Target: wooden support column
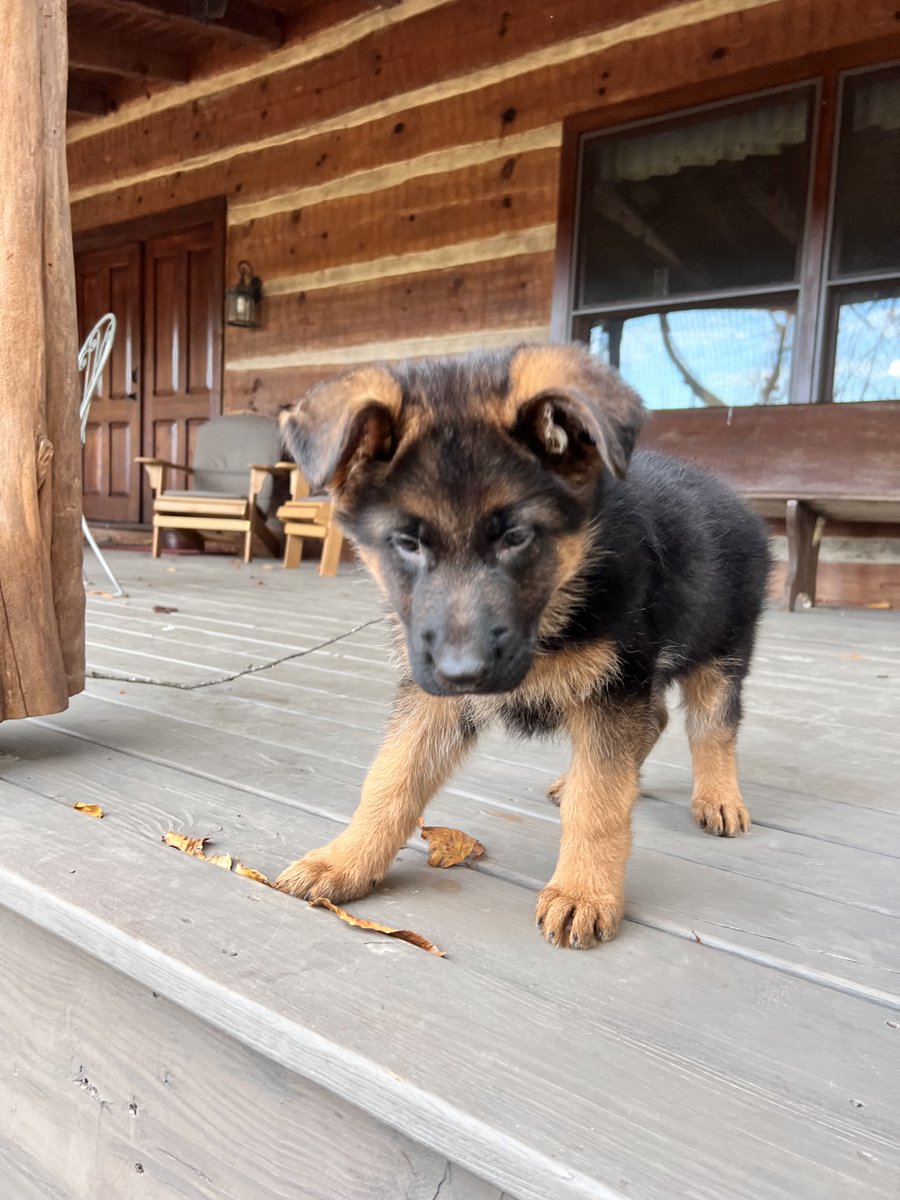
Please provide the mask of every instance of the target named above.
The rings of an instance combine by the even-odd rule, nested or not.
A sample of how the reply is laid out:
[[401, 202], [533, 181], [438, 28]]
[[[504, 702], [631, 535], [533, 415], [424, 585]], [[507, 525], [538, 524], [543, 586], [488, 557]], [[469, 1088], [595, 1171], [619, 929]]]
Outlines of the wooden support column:
[[84, 685], [84, 591], [81, 574], [81, 452], [78, 420], [77, 323], [65, 153], [66, 79], [67, 75], [66, 0], [5, 0], [0, 51], [0, 236], [3, 269], [0, 275], [0, 720], [61, 711]]

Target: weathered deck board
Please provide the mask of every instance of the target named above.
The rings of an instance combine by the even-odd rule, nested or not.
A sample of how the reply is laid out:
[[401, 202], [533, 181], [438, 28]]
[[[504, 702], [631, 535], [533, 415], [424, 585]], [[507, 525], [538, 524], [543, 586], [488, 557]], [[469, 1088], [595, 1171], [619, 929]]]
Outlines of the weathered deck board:
[[[277, 711], [267, 713], [263, 728], [253, 727], [245, 709], [207, 691], [185, 694], [140, 689], [137, 700], [130, 704], [127, 697], [83, 699], [66, 718], [49, 718], [49, 727], [72, 729], [82, 735], [130, 752], [148, 753], [148, 742], [160, 748], [159, 761], [189, 762], [208, 777], [225, 779], [223, 764], [232, 767], [232, 777], [265, 779], [264, 789], [315, 811], [326, 811], [335, 819], [349, 820], [374, 748], [359, 733], [351, 745], [341, 726], [309, 727]], [[750, 837], [725, 842], [700, 834], [688, 819], [686, 788], [684, 805], [640, 805], [636, 811], [637, 842], [679, 857], [867, 908], [899, 911], [900, 890], [890, 886], [896, 878], [895, 860], [835, 843], [760, 827]], [[512, 767], [483, 758], [477, 766], [461, 772], [445, 790], [449, 796], [513, 804], [521, 798]], [[542, 794], [553, 775], [553, 767], [545, 776], [522, 787], [521, 810], [553, 823], [557, 817]], [[808, 879], [797, 872], [797, 862], [808, 862]], [[125, 711], [117, 724], [111, 718], [110, 708]], [[306, 735], [301, 745], [294, 741], [300, 728]], [[152, 731], [146, 713], [155, 714]]]
[[[887, 1063], [894, 1036], [882, 1008], [646, 928], [600, 955], [563, 955], [537, 943], [506, 909], [507, 883], [470, 871], [450, 906], [420, 865], [404, 869], [404, 892], [418, 891], [428, 932], [438, 940], [465, 935], [467, 945], [445, 961], [404, 946], [375, 944], [303, 904], [131, 836], [6, 785], [0, 816], [0, 899], [5, 906], [182, 1005], [239, 1041], [337, 1095], [438, 1153], [477, 1171], [524, 1200], [635, 1196], [670, 1200], [673, 1177], [685, 1196], [743, 1195], [749, 1179], [761, 1200], [806, 1192], [821, 1197], [888, 1197], [900, 1165], [895, 1117], [899, 1082]], [[391, 915], [398, 900], [390, 892], [369, 902], [374, 914]], [[69, 872], [71, 862], [91, 863], [92, 870]]]
[[[46, 984], [60, 962], [77, 975], [87, 950], [109, 965], [109, 1004], [140, 1007], [139, 989], [151, 988], [192, 1013], [206, 1037], [224, 1030], [223, 1073], [242, 1056], [330, 1096], [329, 1103], [384, 1132], [378, 1155], [405, 1143], [418, 1170], [383, 1200], [480, 1200], [585, 1197], [619, 1200], [752, 1195], [764, 1200], [893, 1196], [899, 1163], [897, 1075], [888, 1069], [900, 1003], [897, 768], [898, 620], [892, 613], [769, 613], [764, 621], [742, 737], [742, 777], [756, 826], [748, 838], [723, 843], [694, 830], [688, 814], [689, 758], [678, 715], [647, 765], [628, 883], [628, 919], [619, 940], [588, 955], [563, 954], [542, 944], [531, 925], [534, 893], [551, 874], [559, 817], [542, 793], [568, 757], [560, 744], [516, 743], [494, 733], [429, 809], [429, 820], [464, 827], [486, 843], [489, 855], [472, 870], [435, 871], [425, 866], [422, 842], [405, 848], [383, 887], [355, 907], [365, 915], [422, 931], [449, 952], [445, 961], [346, 929], [327, 915], [158, 845], [167, 827], [215, 836], [216, 846], [269, 873], [333, 835], [349, 817], [390, 708], [389, 634], [368, 583], [351, 571], [323, 581], [313, 571], [235, 570], [224, 559], [179, 559], [176, 568], [120, 554], [115, 564], [130, 593], [126, 599], [89, 598], [90, 658], [103, 674], [137, 674], [178, 687], [95, 679], [66, 715], [0, 728], [0, 903], [80, 948], [47, 942]], [[101, 1146], [105, 1170], [127, 1151], [110, 1124]], [[103, 823], [69, 811], [75, 799], [103, 803]], [[46, 1183], [17, 1157], [23, 1197]], [[290, 1194], [317, 1200], [357, 1194], [348, 1186]], [[279, 1180], [301, 1150], [278, 1143]], [[103, 1006], [82, 1024], [88, 1042], [102, 1030]], [[172, 1195], [192, 1196], [183, 1162]], [[335, 1144], [335, 1180], [347, 1163]], [[79, 1131], [61, 1107], [55, 1122]]]
[[[635, 850], [628, 874], [628, 919], [713, 946], [900, 1007], [900, 952], [896, 920], [882, 912], [801, 891], [783, 880], [753, 877], [744, 866], [737, 887], [725, 853], [733, 847], [702, 837], [681, 812], [682, 829], [673, 831], [651, 802], [638, 807]], [[169, 827], [196, 835], [216, 831], [215, 843], [271, 874], [297, 854], [331, 839], [355, 805], [356, 790], [330, 773], [317, 785], [311, 804], [296, 795], [296, 753], [273, 747], [282, 764], [274, 793], [226, 786], [224, 780], [185, 775], [175, 769], [116, 750], [97, 762], [96, 743], [76, 740], [45, 728], [11, 730], [0, 742], [20, 760], [0, 765], [0, 774], [11, 782], [71, 804], [78, 800], [101, 803], [114, 821], [156, 839]], [[465, 827], [488, 846], [489, 856], [475, 867], [528, 889], [517, 900], [522, 926], [530, 925], [533, 895], [552, 874], [558, 842], [556, 811], [545, 803], [543, 818], [482, 798], [446, 794], [431, 806], [428, 820]], [[135, 737], [134, 714], [126, 713], [94, 722], [106, 748]], [[172, 736], [159, 718], [140, 716], [140, 736], [168, 745]], [[705, 864], [677, 856], [680, 845], [696, 842], [711, 845]], [[253, 777], [255, 753], [251, 748], [241, 767], [230, 757], [235, 778]], [[217, 757], [235, 750], [215, 741]], [[403, 919], [415, 923], [415, 907]], [[887, 863], [880, 879], [891, 877]], [[411, 844], [423, 854], [421, 840]]]

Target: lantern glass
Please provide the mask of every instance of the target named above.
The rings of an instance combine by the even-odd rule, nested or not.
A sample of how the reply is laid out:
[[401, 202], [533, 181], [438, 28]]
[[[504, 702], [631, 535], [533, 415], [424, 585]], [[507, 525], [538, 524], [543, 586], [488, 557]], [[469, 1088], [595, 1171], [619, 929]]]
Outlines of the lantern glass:
[[239, 280], [237, 284], [226, 291], [226, 303], [225, 308], [226, 322], [230, 325], [242, 327], [255, 327], [259, 324], [258, 317], [259, 304], [261, 297], [261, 281], [252, 272], [252, 266], [246, 262], [240, 262], [238, 266]]

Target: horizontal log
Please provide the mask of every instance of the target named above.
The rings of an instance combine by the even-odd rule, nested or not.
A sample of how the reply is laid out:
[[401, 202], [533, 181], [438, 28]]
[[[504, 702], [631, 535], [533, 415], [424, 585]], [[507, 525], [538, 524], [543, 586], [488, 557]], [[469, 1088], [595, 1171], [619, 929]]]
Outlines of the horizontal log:
[[265, 355], [252, 354], [241, 358], [227, 358], [225, 365], [228, 370], [265, 371], [289, 367], [330, 366], [336, 369], [374, 362], [392, 362], [404, 359], [465, 354], [477, 349], [485, 350], [513, 346], [525, 342], [545, 342], [549, 340], [549, 324], [522, 328], [503, 326], [498, 329], [481, 329], [459, 333], [443, 333], [414, 337], [405, 336], [402, 330], [394, 328], [389, 339], [371, 342], [349, 342], [332, 348], [308, 349], [296, 347]]
[[321, 362], [315, 362], [315, 353], [310, 353], [307, 361], [302, 361], [306, 356], [299, 351], [293, 364], [281, 366], [274, 357], [270, 362], [242, 360], [226, 366], [224, 378], [224, 411], [229, 412], [250, 411], [270, 415], [295, 403], [300, 396], [317, 382], [350, 368], [378, 362], [388, 362], [436, 356], [452, 357], [481, 349], [491, 349], [526, 342], [547, 342], [550, 328], [544, 325], [520, 330], [485, 330], [472, 334], [441, 336], [348, 347], [344, 354], [340, 350], [323, 352]]
[[[860, 38], [886, 38], [897, 23], [887, 11], [869, 9], [857, 16], [835, 0], [820, 0], [818, 23], [778, 2], [752, 12], [731, 14], [703, 24], [702, 37], [694, 27], [673, 31], [632, 44], [615, 45], [600, 57], [575, 58], [563, 64], [505, 78], [476, 92], [451, 94], [388, 116], [381, 115], [351, 129], [304, 132], [297, 140], [261, 151], [251, 148], [224, 161], [174, 173], [165, 168], [159, 176], [79, 200], [77, 185], [73, 199], [73, 224], [78, 231], [226, 193], [237, 204], [286, 192], [303, 184], [334, 180], [358, 172], [489, 138], [523, 133], [604, 104], [613, 118], [617, 106], [659, 93], [709, 86], [709, 96], [732, 74], [764, 70], [774, 79], [778, 65], [854, 43]], [[194, 119], [181, 116], [186, 129]], [[78, 170], [72, 160], [73, 179]]]
[[409, 276], [267, 298], [261, 306], [263, 326], [256, 329], [229, 328], [227, 352], [229, 360], [280, 352], [293, 347], [314, 351], [396, 338], [398, 329], [408, 338], [469, 332], [477, 335], [481, 329], [522, 328], [549, 323], [553, 267], [552, 251]]
[[[845, 607], [868, 607], [900, 609], [900, 566], [890, 563], [838, 563], [820, 562], [817, 571], [817, 604]], [[777, 602], [781, 601], [786, 573], [786, 564], [779, 562], [774, 567], [769, 583], [769, 595]], [[857, 537], [867, 527], [857, 526]]]
[[[190, 157], [209, 155], [227, 157], [234, 147], [251, 145], [338, 117], [337, 126], [347, 126], [346, 115], [364, 106], [388, 102], [393, 112], [405, 106], [402, 96], [428, 86], [437, 98], [449, 80], [460, 90], [474, 90], [508, 76], [510, 66], [518, 61], [520, 71], [527, 70], [524, 57], [549, 48], [557, 62], [570, 56], [559, 45], [571, 38], [586, 43], [572, 49], [572, 55], [591, 53], [586, 35], [634, 23], [635, 0], [608, 0], [601, 6], [581, 0], [558, 0], [548, 21], [545, 0], [519, 0], [514, 7], [505, 0], [457, 0], [404, 20], [323, 57], [205, 98], [191, 107]], [[79, 142], [74, 146], [70, 167], [75, 192], [83, 181], [107, 182], [145, 170], [148, 163], [177, 165], [185, 158], [183, 113], [172, 109], [142, 121], [140, 140], [127, 125], [99, 134], [92, 145]], [[687, 0], [673, 9], [662, 0], [651, 0], [647, 8], [716, 16], [735, 7], [735, 0]], [[652, 14], [642, 16], [645, 34], [652, 33]], [[744, 9], [770, 0], [736, 0]], [[664, 25], [668, 30], [680, 22], [669, 14]], [[475, 78], [483, 70], [493, 71], [494, 79]]]
[[395, 254], [409, 254], [466, 240], [518, 233], [554, 219], [558, 184], [559, 151], [546, 150], [411, 181], [373, 194], [345, 197], [291, 213], [283, 213], [229, 230], [228, 263], [249, 259], [263, 282], [301, 270], [306, 273]]

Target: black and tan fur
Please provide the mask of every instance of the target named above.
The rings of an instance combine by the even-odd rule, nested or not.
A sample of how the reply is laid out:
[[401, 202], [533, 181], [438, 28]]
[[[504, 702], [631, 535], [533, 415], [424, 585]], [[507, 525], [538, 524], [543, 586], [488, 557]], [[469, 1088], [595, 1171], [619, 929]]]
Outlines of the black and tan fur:
[[429, 801], [471, 749], [481, 728], [497, 720], [522, 736], [564, 731], [572, 742], [572, 766], [549, 792], [561, 808], [562, 834], [557, 870], [537, 900], [537, 921], [548, 942], [582, 948], [615, 936], [622, 918], [624, 875], [631, 843], [630, 811], [638, 794], [640, 766], [665, 726], [667, 685], [680, 683], [694, 767], [693, 816], [706, 831], [731, 837], [750, 828], [737, 783], [735, 749], [742, 683], [748, 669], [769, 566], [765, 528], [724, 485], [709, 475], [660, 455], [631, 451], [645, 415], [637, 395], [581, 347], [524, 346], [505, 353], [354, 371], [311, 391], [284, 420], [286, 440], [313, 486], [329, 486], [340, 518], [397, 619], [403, 673], [387, 736], [364, 784], [361, 801], [348, 828], [327, 846], [293, 863], [277, 883], [291, 893], [343, 902], [364, 895], [383, 878]]

